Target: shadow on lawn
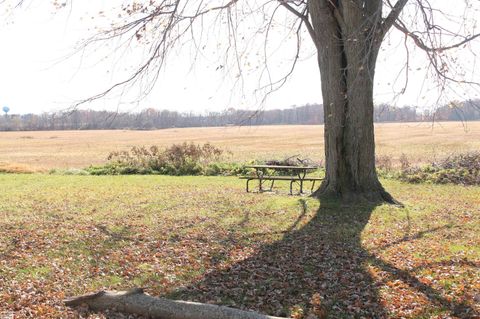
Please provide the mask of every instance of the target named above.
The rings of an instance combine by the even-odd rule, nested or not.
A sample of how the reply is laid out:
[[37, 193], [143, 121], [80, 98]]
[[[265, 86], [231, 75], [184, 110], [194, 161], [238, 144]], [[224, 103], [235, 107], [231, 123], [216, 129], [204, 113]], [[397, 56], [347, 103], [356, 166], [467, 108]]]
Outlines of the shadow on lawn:
[[293, 230], [306, 214], [307, 207], [305, 201], [299, 200], [304, 210], [297, 220], [280, 241], [264, 246], [256, 254], [233, 265], [227, 269], [210, 272], [200, 281], [193, 284], [175, 296], [176, 298], [218, 303], [245, 309], [252, 309], [268, 314], [286, 316], [290, 314], [291, 309], [298, 306], [306, 310], [305, 316], [309, 311], [327, 312], [329, 317], [342, 318], [366, 317], [371, 318], [381, 318], [386, 316], [378, 300], [377, 288], [365, 267], [365, 263], [369, 257], [368, 253], [362, 248], [360, 236], [375, 206], [350, 207], [344, 208], [333, 202], [323, 202], [316, 215], [302, 228]]
[[[306, 201], [300, 200], [302, 212], [294, 223], [285, 231], [282, 239], [269, 245], [262, 246], [257, 253], [225, 269], [213, 271], [205, 275], [203, 279], [179, 291], [170, 297], [227, 305], [238, 308], [255, 310], [267, 314], [282, 316], [292, 315], [292, 309], [303, 308], [305, 317], [310, 313], [319, 314], [318, 318], [385, 318], [389, 317], [379, 298], [379, 288], [386, 283], [382, 279], [374, 281], [367, 269], [370, 264], [382, 272], [387, 280], [398, 280], [417, 293], [426, 297], [428, 303], [415, 310], [428, 315], [432, 311], [445, 311], [457, 318], [473, 318], [475, 311], [469, 304], [446, 299], [441, 293], [417, 278], [414, 273], [401, 269], [365, 250], [361, 244], [361, 234], [369, 220], [375, 205], [367, 205], [352, 207], [343, 207], [332, 201], [322, 201], [320, 208], [312, 219], [300, 229], [295, 229], [307, 214]], [[407, 236], [401, 240], [405, 241], [421, 237], [423, 233], [442, 230], [438, 228]], [[249, 221], [246, 215], [244, 222]]]
[[[379, 291], [388, 281], [401, 283], [402, 288], [395, 293], [403, 296], [395, 301], [400, 306], [408, 306], [407, 311], [413, 311], [421, 318], [437, 313], [447, 314], [454, 318], [474, 318], [476, 313], [468, 303], [445, 298], [440, 291], [416, 276], [416, 268], [404, 270], [364, 249], [361, 243], [361, 235], [376, 205], [345, 207], [334, 201], [322, 201], [320, 207], [313, 217], [303, 226], [303, 221], [309, 214], [306, 200], [300, 199], [299, 204], [302, 210], [296, 219], [282, 234], [283, 238], [273, 243], [260, 246], [253, 255], [225, 268], [221, 265], [226, 256], [219, 256], [218, 260], [212, 257], [213, 265], [209, 268], [214, 270], [205, 274], [200, 280], [178, 290], [169, 292], [163, 297], [227, 305], [237, 308], [255, 310], [262, 313], [280, 316], [288, 316], [302, 308], [306, 319], [311, 312], [321, 318], [386, 318], [390, 316], [396, 317], [395, 313], [389, 314], [380, 300]], [[410, 230], [398, 241], [378, 248], [382, 250], [398, 243], [417, 239], [428, 233], [437, 232], [455, 225], [446, 225], [410, 234]], [[423, 296], [426, 301], [421, 305], [408, 305], [408, 295]], [[250, 216], [248, 212], [236, 226], [241, 229], [248, 227]], [[374, 280], [368, 271], [369, 265], [373, 266], [381, 275]], [[232, 233], [224, 240], [230, 244], [237, 243], [238, 237]], [[127, 238], [121, 234], [113, 233], [107, 229], [102, 231], [114, 238]], [[267, 234], [254, 234], [249, 237], [256, 242], [256, 236], [262, 237]], [[465, 261], [465, 266], [476, 268], [477, 264]]]

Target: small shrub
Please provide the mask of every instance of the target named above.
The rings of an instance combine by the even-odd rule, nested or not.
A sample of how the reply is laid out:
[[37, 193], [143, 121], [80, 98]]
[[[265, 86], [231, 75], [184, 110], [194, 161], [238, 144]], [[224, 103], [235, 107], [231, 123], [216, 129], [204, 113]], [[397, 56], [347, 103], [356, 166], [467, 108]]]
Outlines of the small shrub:
[[162, 154], [166, 159], [170, 163], [171, 163], [177, 167], [181, 167], [184, 165], [188, 165], [187, 162], [196, 162], [204, 164], [217, 160], [218, 160], [224, 151], [208, 143], [201, 145], [196, 145], [192, 143], [189, 144], [185, 142], [182, 144], [175, 144], [166, 149]]
[[390, 156], [386, 155], [376, 156], [376, 167], [380, 170], [387, 172], [391, 172], [393, 167], [392, 163], [392, 159]]
[[87, 170], [81, 169], [72, 168], [70, 169], [53, 169], [49, 171], [49, 174], [54, 175], [89, 175], [89, 173]]
[[449, 156], [439, 161], [420, 167], [408, 167], [400, 172], [399, 177], [401, 180], [412, 183], [428, 182], [440, 184], [444, 184], [449, 183], [465, 185], [480, 185], [480, 152], [468, 152]]
[[90, 175], [130, 175], [137, 174], [141, 175], [150, 174], [154, 174], [155, 172], [148, 168], [141, 167], [137, 167], [120, 163], [106, 163], [108, 164], [97, 166], [91, 166], [85, 169]]
[[156, 146], [146, 147], [133, 147], [128, 151], [111, 152], [108, 157], [109, 162], [101, 166], [92, 166], [86, 169], [91, 175], [112, 175], [135, 174], [153, 174], [176, 175], [201, 175], [205, 174], [214, 175], [223, 174], [227, 172], [228, 168], [224, 166], [210, 166], [221, 158], [224, 152], [223, 150], [208, 143], [202, 145], [198, 145], [191, 143], [183, 143], [181, 144], [175, 144], [163, 150]]
[[402, 171], [407, 169], [410, 168], [411, 164], [406, 155], [407, 154], [402, 153], [399, 159], [400, 165], [401, 165], [401, 169]]
[[205, 175], [210, 176], [222, 175], [222, 167], [217, 163], [213, 163], [209, 165], [208, 165], [205, 170]]
[[246, 169], [243, 164], [235, 163], [212, 163], [208, 165], [207, 165], [205, 169], [204, 175], [211, 176], [215, 176], [219, 175], [226, 176], [247, 175], [250, 169]]

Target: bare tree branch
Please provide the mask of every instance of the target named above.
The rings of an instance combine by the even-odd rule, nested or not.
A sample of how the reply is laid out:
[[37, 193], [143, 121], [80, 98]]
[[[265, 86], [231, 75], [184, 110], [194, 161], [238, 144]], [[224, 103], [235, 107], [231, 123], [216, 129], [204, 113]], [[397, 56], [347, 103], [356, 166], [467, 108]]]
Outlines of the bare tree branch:
[[465, 38], [461, 41], [448, 46], [432, 47], [425, 44], [423, 40], [413, 32], [410, 32], [401, 21], [396, 21], [393, 26], [412, 39], [418, 47], [425, 51], [430, 52], [440, 52], [449, 50], [460, 47], [465, 44], [479, 37], [480, 37], [480, 33], [468, 36], [462, 37]]
[[394, 24], [397, 20], [402, 11], [409, 0], [398, 0], [394, 6], [392, 8], [389, 14], [385, 19], [382, 25], [380, 34], [379, 35], [379, 40], [383, 39], [386, 34]]

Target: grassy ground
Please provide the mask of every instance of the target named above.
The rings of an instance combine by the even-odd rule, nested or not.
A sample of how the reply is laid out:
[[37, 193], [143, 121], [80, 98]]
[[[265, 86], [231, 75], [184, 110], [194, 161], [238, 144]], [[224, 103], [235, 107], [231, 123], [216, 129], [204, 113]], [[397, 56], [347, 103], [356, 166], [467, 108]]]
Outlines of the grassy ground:
[[[19, 172], [33, 170], [46, 170], [54, 168], [83, 168], [92, 164], [104, 163], [109, 153], [115, 150], [127, 150], [133, 146], [150, 145], [168, 146], [172, 144], [187, 141], [198, 143], [210, 142], [217, 146], [230, 150], [233, 154], [232, 158], [237, 161], [278, 158], [299, 154], [303, 157], [309, 157], [314, 160], [323, 159], [323, 126], [297, 126], [272, 126], [170, 129], [151, 131], [63, 131], [27, 132], [0, 132], [0, 170]], [[471, 150], [480, 148], [480, 122], [472, 122], [465, 125], [458, 122], [446, 123], [393, 123], [376, 125], [377, 154], [392, 156], [395, 160], [404, 152], [413, 163], [428, 161], [434, 157], [440, 157], [447, 153]]]
[[[387, 206], [340, 207], [334, 202], [320, 202], [310, 198], [286, 195], [288, 185], [280, 185], [282, 193], [246, 194], [243, 182], [235, 178], [207, 177], [127, 176], [65, 176], [0, 174], [0, 314], [13, 311], [17, 318], [76, 318], [82, 315], [61, 305], [64, 297], [98, 290], [103, 288], [118, 289], [142, 285], [150, 294], [228, 305], [272, 314], [302, 316], [327, 312], [329, 318], [473, 318], [480, 310], [480, 187], [411, 185], [389, 180], [383, 183], [406, 208]], [[81, 314], [92, 318], [103, 315]]]

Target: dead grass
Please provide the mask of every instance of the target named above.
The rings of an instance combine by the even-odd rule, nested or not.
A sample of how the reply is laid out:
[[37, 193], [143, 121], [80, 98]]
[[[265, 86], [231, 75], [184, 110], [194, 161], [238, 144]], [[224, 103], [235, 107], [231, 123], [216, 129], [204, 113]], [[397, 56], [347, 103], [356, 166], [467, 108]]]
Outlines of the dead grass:
[[[235, 161], [255, 159], [281, 158], [297, 154], [316, 160], [323, 158], [323, 126], [297, 126], [228, 127], [214, 128], [193, 128], [146, 131], [55, 131], [33, 132], [0, 132], [0, 161], [1, 165], [21, 166], [26, 170], [36, 171], [57, 168], [83, 168], [92, 164], [104, 163], [109, 152], [129, 149], [133, 146], [150, 145], [166, 146], [186, 141], [198, 143], [208, 142], [231, 151]], [[406, 154], [412, 163], [424, 162], [454, 152], [480, 149], [480, 122], [468, 123], [466, 127], [461, 123], [455, 122], [441, 123], [406, 123], [376, 124], [377, 155], [389, 155], [396, 161], [402, 153]]]
[[19, 174], [24, 173], [33, 173], [37, 171], [32, 167], [26, 164], [4, 163], [0, 163], [0, 173], [15, 173]]

